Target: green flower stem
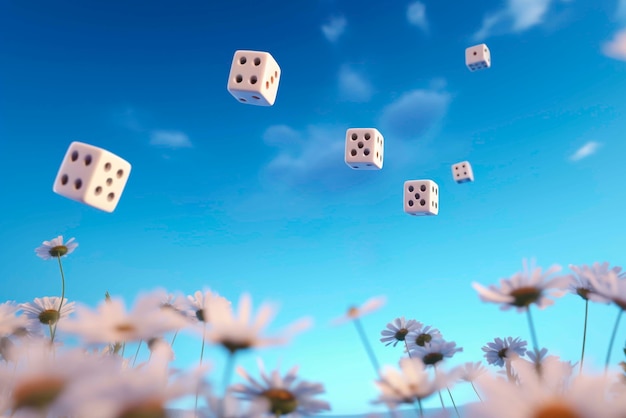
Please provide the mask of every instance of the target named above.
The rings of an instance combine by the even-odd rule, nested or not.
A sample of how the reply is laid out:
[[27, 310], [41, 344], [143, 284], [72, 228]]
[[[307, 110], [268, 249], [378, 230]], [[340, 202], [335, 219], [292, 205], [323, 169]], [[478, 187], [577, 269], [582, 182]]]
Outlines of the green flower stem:
[[134, 367], [138, 356], [141, 345], [143, 340], [140, 340], [138, 346], [133, 360], [132, 367]]
[[446, 409], [441, 392], [439, 389], [438, 393], [438, 397], [439, 396], [442, 407], [442, 409], [445, 413]]
[[471, 385], [474, 391], [481, 402], [482, 403], [483, 401], [473, 382], [470, 382]]
[[405, 339], [404, 341], [407, 353], [409, 358], [412, 358], [411, 354], [409, 350], [407, 341]]
[[419, 417], [422, 418], [424, 417], [424, 415], [422, 403], [420, 398], [417, 399], [417, 400], [419, 408]]
[[588, 317], [588, 310], [589, 300], [585, 298], [585, 312], [584, 321], [583, 334], [582, 347], [580, 364], [579, 369], [579, 374], [582, 373], [584, 359], [586, 340], [587, 327]]
[[361, 339], [369, 358], [371, 363], [375, 370], [376, 374], [380, 377], [380, 367], [372, 348], [367, 339], [363, 328], [358, 318], [354, 318], [353, 321]]
[[57, 258], [60, 270], [62, 285], [62, 289], [60, 302], [59, 306], [58, 311], [59, 316], [53, 327], [51, 331], [51, 343], [55, 342], [54, 341], [55, 336], [58, 323], [61, 317], [61, 309], [63, 305], [64, 298], [65, 292], [65, 281], [63, 269], [62, 267], [61, 256], [57, 256]]
[[[199, 365], [202, 365], [205, 346], [206, 328], [206, 322], [203, 322], [203, 326], [202, 341]], [[199, 393], [199, 388], [200, 390], [199, 384], [196, 391], [194, 410], [194, 417], [197, 417], [197, 412]]]
[[529, 305], [526, 310], [527, 314], [528, 323], [531, 335], [532, 343], [533, 343], [533, 347], [538, 362], [539, 360], [539, 352], [540, 354], [538, 341], [535, 329]]
[[620, 309], [614, 325], [614, 326], [610, 340], [607, 354], [605, 364], [605, 374], [608, 370], [608, 368], [610, 361], [611, 353], [618, 327], [623, 311], [624, 310]]
[[446, 387], [447, 390], [454, 408], [457, 417], [460, 418], [460, 415], [455, 402], [453, 398], [452, 394], [449, 388], [450, 387]]
[[177, 330], [174, 334], [174, 335], [170, 344], [171, 348], [173, 349], [174, 342], [175, 342], [179, 331]]

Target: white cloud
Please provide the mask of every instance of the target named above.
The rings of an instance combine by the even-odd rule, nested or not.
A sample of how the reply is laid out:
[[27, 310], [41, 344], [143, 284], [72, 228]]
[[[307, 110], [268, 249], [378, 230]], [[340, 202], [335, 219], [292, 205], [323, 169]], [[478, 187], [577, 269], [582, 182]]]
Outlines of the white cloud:
[[321, 191], [328, 192], [346, 190], [362, 182], [366, 177], [360, 172], [350, 169], [344, 162], [346, 128], [337, 126], [311, 125], [301, 132], [285, 125], [275, 125], [268, 128], [263, 136], [266, 143], [276, 145], [279, 153], [263, 168], [263, 177], [270, 182], [273, 190], [280, 186], [290, 188], [303, 188], [309, 191]]
[[615, 34], [612, 40], [604, 44], [602, 48], [604, 54], [609, 57], [619, 60], [626, 61], [626, 29], [623, 29]]
[[188, 137], [185, 133], [178, 131], [153, 130], [150, 135], [150, 143], [151, 145], [167, 147], [172, 148], [188, 148], [192, 147], [192, 144]]
[[569, 157], [571, 161], [578, 161], [583, 159], [593, 154], [597, 151], [600, 146], [599, 142], [589, 141], [581, 147], [573, 154]]
[[371, 85], [364, 77], [364, 76], [356, 72], [345, 64], [340, 70], [338, 79], [340, 96], [344, 100], [354, 102], [366, 102], [370, 100], [373, 93], [373, 89]]
[[[506, 6], [502, 9], [496, 12], [488, 14], [484, 17], [481, 27], [473, 36], [474, 41], [483, 40], [492, 34], [512, 32], [517, 33], [522, 32], [543, 23], [551, 5], [557, 0], [506, 0]], [[559, 0], [562, 2], [569, 2], [569, 0]]]
[[407, 11], [407, 18], [410, 23], [421, 28], [422, 30], [427, 31], [428, 29], [428, 24], [425, 13], [425, 5], [418, 1], [416, 1], [408, 6]]
[[382, 112], [379, 121], [380, 125], [383, 130], [383, 135], [393, 135], [400, 138], [407, 139], [416, 139], [425, 134], [438, 122], [443, 118], [447, 111], [451, 98], [448, 93], [435, 90], [425, 90], [421, 89], [407, 92], [398, 99], [385, 107]]
[[321, 28], [322, 32], [329, 42], [336, 42], [339, 38], [345, 31], [347, 24], [347, 20], [343, 17], [332, 17], [327, 24], [323, 24]]

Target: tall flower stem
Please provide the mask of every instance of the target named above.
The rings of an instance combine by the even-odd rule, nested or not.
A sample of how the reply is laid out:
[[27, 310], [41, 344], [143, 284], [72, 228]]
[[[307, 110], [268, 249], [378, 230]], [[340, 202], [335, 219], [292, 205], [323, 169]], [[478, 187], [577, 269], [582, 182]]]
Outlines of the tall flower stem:
[[[200, 358], [199, 363], [200, 367], [202, 365], [205, 346], [206, 328], [206, 322], [203, 322], [203, 327], [202, 340]], [[200, 389], [198, 384], [198, 387], [196, 391], [196, 392], [194, 408], [194, 414], [195, 418], [197, 416], [197, 412], [199, 393]]]
[[62, 285], [62, 289], [60, 302], [58, 310], [58, 315], [59, 315], [51, 331], [51, 343], [53, 343], [55, 337], [57, 326], [61, 316], [61, 309], [63, 305], [65, 292], [65, 281], [63, 269], [62, 266], [61, 257], [60, 255], [55, 258], [57, 258], [60, 270]]
[[442, 408], [443, 411], [446, 412], [446, 409], [441, 392], [439, 389], [438, 393], [438, 397], [439, 396]]
[[471, 385], [474, 391], [481, 402], [483, 402], [483, 401], [473, 382], [470, 382]]
[[179, 331], [177, 330], [174, 334], [174, 335], [170, 344], [171, 348], [173, 349], [174, 342], [175, 342]]
[[621, 308], [616, 319], [612, 333], [609, 344], [609, 346], [606, 357], [605, 366], [605, 374], [608, 369], [610, 361], [611, 353], [618, 327], [623, 311]]
[[419, 408], [419, 417], [422, 418], [424, 417], [423, 408], [422, 403], [420, 398], [417, 399], [417, 400]]
[[406, 340], [404, 341], [407, 353], [409, 358], [412, 358], [410, 351], [408, 347], [408, 344]]
[[140, 340], [137, 347], [133, 361], [132, 366], [133, 367], [134, 367], [138, 356], [141, 345], [143, 340]]
[[539, 346], [537, 337], [530, 309], [530, 306], [528, 306], [526, 312], [527, 312], [527, 316], [529, 328], [530, 329], [531, 339], [533, 344], [533, 348], [538, 362], [539, 358]]
[[583, 337], [582, 344], [581, 357], [579, 369], [579, 374], [582, 373], [584, 359], [586, 340], [587, 327], [588, 317], [588, 310], [589, 300], [585, 298], [585, 314], [584, 318]]
[[452, 394], [449, 388], [450, 387], [446, 387], [447, 390], [450, 397], [457, 417], [460, 418], [460, 415], [455, 402], [453, 398]]
[[375, 370], [376, 374], [380, 377], [380, 367], [373, 350], [366, 337], [363, 327], [358, 318], [354, 318], [353, 321], [361, 339], [369, 358], [371, 363]]

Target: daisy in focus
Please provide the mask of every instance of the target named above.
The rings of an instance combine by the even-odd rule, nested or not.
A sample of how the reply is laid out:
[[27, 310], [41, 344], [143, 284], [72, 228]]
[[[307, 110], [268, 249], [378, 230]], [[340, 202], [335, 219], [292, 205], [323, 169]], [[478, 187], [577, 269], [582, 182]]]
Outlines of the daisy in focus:
[[280, 375], [279, 371], [275, 370], [267, 374], [261, 359], [258, 363], [262, 381], [258, 381], [251, 377], [241, 366], [237, 370], [238, 374], [247, 380], [248, 384], [236, 384], [230, 387], [231, 391], [248, 400], [253, 401], [266, 400], [268, 408], [266, 412], [278, 417], [280, 415], [289, 415], [295, 417], [312, 415], [331, 410], [329, 403], [313, 397], [326, 392], [322, 384], [301, 381], [296, 384], [298, 367], [294, 366], [284, 377]]
[[74, 242], [76, 238], [71, 238], [64, 244], [62, 235], [57, 237], [49, 241], [44, 241], [41, 246], [35, 249], [36, 255], [45, 260], [48, 260], [54, 258], [59, 258], [70, 254], [78, 247], [78, 243]]
[[491, 302], [501, 304], [501, 310], [507, 310], [511, 308], [516, 308], [518, 312], [522, 312], [527, 311], [531, 304], [535, 304], [541, 309], [545, 308], [555, 303], [550, 297], [559, 297], [565, 294], [564, 290], [570, 283], [571, 279], [567, 276], [563, 276], [549, 277], [561, 270], [560, 266], [555, 265], [542, 273], [542, 269], [534, 266], [532, 262], [529, 269], [526, 260], [523, 260], [523, 271], [514, 274], [510, 279], [500, 279], [500, 287], [491, 285], [487, 288], [475, 282], [471, 284], [478, 293], [481, 300], [485, 302]]
[[407, 351], [410, 352], [415, 349], [419, 347], [424, 347], [428, 343], [443, 339], [441, 332], [437, 329], [430, 326], [425, 326], [421, 322], [417, 322], [418, 326], [411, 330], [409, 332], [406, 337], [407, 347]]
[[[23, 311], [23, 315], [30, 319], [36, 320], [43, 325], [48, 326], [56, 324], [61, 318], [68, 318], [70, 314], [75, 311], [75, 302], [68, 302], [67, 298], [64, 298], [62, 305], [61, 304], [61, 298], [57, 297], [45, 297], [41, 298], [35, 298], [32, 302], [19, 304], [19, 308]], [[59, 312], [59, 306], [61, 306], [61, 309]]]
[[482, 351], [485, 352], [484, 356], [488, 364], [502, 367], [505, 365], [505, 361], [514, 359], [514, 358], [525, 355], [527, 351], [527, 342], [518, 337], [516, 338], [508, 337], [504, 339], [498, 338], [482, 347]]
[[426, 366], [434, 366], [438, 363], [446, 358], [451, 358], [455, 353], [464, 351], [462, 347], [456, 347], [456, 342], [447, 342], [442, 339], [438, 339], [424, 344], [424, 346], [416, 346], [410, 353], [412, 357], [420, 358]]
[[407, 320], [403, 317], [394, 319], [394, 321], [387, 324], [385, 329], [381, 331], [382, 338], [379, 340], [387, 346], [393, 344], [394, 348], [399, 342], [405, 342], [407, 334], [413, 330], [422, 327], [420, 323], [413, 319]]

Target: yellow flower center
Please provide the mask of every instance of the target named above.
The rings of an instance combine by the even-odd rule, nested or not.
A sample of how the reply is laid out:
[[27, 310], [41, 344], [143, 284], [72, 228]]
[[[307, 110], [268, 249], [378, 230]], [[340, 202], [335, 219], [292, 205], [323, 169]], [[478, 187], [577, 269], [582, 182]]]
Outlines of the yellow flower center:
[[561, 403], [552, 403], [541, 407], [533, 413], [532, 418], [582, 418], [581, 415], [574, 411], [568, 406]]
[[424, 333], [422, 333], [417, 336], [415, 340], [415, 344], [419, 346], [424, 347], [426, 343], [427, 343], [431, 342], [432, 338], [432, 336], [428, 334]]
[[118, 332], [125, 334], [129, 334], [135, 332], [136, 330], [135, 326], [131, 324], [127, 323], [123, 323], [115, 326], [115, 330]]
[[424, 356], [422, 360], [425, 365], [434, 365], [440, 361], [444, 358], [443, 354], [439, 353], [429, 353]]
[[49, 250], [49, 254], [53, 257], [60, 257], [68, 253], [68, 248], [63, 245], [59, 245], [61, 246], [56, 246], [52, 248]]
[[116, 418], [167, 418], [168, 416], [161, 402], [157, 401], [147, 401], [147, 402], [137, 405], [132, 406], [126, 409], [119, 414]]
[[59, 311], [55, 309], [46, 309], [41, 312], [38, 316], [38, 318], [42, 324], [49, 325], [51, 325], [57, 322], [60, 316]]
[[514, 297], [514, 301], [510, 303], [517, 307], [527, 307], [536, 302], [540, 297], [542, 293], [542, 290], [535, 287], [528, 286], [530, 287], [521, 287], [512, 291], [509, 295]]
[[276, 415], [286, 415], [295, 411], [298, 405], [297, 399], [295, 397], [291, 392], [281, 388], [270, 388], [259, 394], [269, 400], [270, 404], [270, 412]]
[[408, 330], [405, 328], [401, 328], [395, 333], [394, 338], [399, 341], [404, 341], [407, 334], [408, 334]]
[[54, 402], [63, 391], [66, 382], [63, 379], [55, 377], [39, 377], [22, 382], [17, 384], [12, 394], [14, 410], [22, 408], [32, 408], [40, 410], [44, 410]]
[[359, 309], [356, 307], [350, 307], [348, 310], [347, 315], [348, 317], [353, 318], [354, 318], [358, 317], [359, 313]]

